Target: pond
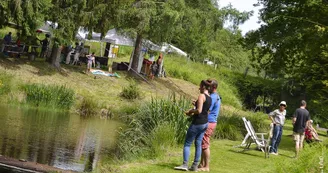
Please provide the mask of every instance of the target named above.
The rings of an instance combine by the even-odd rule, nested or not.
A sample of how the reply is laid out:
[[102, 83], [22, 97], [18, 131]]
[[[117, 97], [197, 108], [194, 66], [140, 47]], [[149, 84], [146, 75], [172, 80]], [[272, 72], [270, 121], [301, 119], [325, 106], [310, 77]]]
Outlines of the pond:
[[21, 108], [17, 108], [9, 106], [0, 106], [0, 154], [4, 156], [45, 164], [62, 169], [82, 172], [92, 171], [103, 156], [107, 156], [115, 144], [116, 130], [120, 127], [121, 123], [111, 120], [106, 120], [98, 118], [84, 118], [78, 115], [60, 112], [53, 112], [44, 110]]

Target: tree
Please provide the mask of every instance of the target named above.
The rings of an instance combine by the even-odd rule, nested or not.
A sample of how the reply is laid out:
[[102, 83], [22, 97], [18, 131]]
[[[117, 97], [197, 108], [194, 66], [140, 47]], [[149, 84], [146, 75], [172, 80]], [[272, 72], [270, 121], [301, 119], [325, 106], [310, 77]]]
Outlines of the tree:
[[41, 0], [43, 1], [35, 0], [2, 0], [0, 3], [0, 28], [6, 26], [8, 26], [10, 22], [11, 22], [17, 25], [17, 28], [21, 30], [23, 36], [26, 36], [35, 35], [37, 27], [43, 22], [45, 12], [50, 6], [50, 0]]
[[309, 0], [305, 1], [293, 0], [259, 0], [258, 3], [263, 5], [261, 12], [261, 18], [264, 23], [258, 30], [247, 34], [244, 44], [246, 48], [252, 50], [253, 58], [260, 70], [264, 70], [272, 76], [280, 77], [293, 82], [288, 82], [295, 86], [290, 88], [302, 88], [301, 93], [303, 98], [311, 99], [313, 107], [317, 108], [317, 114], [322, 114], [318, 112], [328, 111], [323, 107], [328, 101], [328, 89], [326, 81], [328, 81], [328, 74], [327, 70], [328, 62], [327, 60], [328, 56], [328, 42], [327, 38], [328, 34], [328, 19], [324, 17], [328, 11], [328, 7], [326, 3], [321, 0]]
[[136, 40], [133, 57], [132, 66], [132, 74], [134, 74], [133, 71], [137, 71], [138, 67], [139, 57], [142, 46], [142, 40], [147, 39], [151, 40], [156, 43], [170, 42], [173, 38], [172, 31], [174, 31], [176, 25], [181, 19], [181, 14], [183, 10], [185, 5], [183, 0], [134, 0], [127, 3], [120, 9], [118, 17], [116, 24], [118, 28], [123, 29], [128, 32], [133, 34]]
[[74, 40], [75, 40], [75, 36], [78, 30], [82, 23], [82, 17], [83, 11], [86, 6], [86, 0], [51, 0], [51, 8], [47, 11], [47, 15], [46, 19], [58, 24], [58, 27], [52, 31], [53, 35], [53, 41], [54, 43], [52, 48], [51, 55], [47, 60], [50, 63], [55, 67], [60, 69], [60, 57], [63, 44], [69, 43]]

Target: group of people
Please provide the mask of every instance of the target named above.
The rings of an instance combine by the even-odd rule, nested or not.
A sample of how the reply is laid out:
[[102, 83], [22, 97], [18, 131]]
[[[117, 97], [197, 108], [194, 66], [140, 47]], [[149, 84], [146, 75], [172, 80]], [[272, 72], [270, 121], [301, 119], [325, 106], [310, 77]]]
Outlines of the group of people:
[[[218, 82], [213, 79], [202, 80], [200, 84], [199, 89], [200, 93], [197, 100], [193, 102], [195, 108], [185, 112], [186, 115], [192, 117], [192, 122], [187, 132], [183, 150], [183, 165], [175, 167], [175, 169], [180, 170], [189, 171], [187, 170], [196, 171], [209, 171], [210, 151], [210, 139], [216, 127], [217, 121], [219, 114], [221, 103], [221, 98], [217, 92]], [[188, 164], [190, 153], [190, 148], [193, 142], [195, 140], [195, 155], [193, 163], [189, 168]]]
[[[155, 62], [155, 58], [154, 54], [150, 54], [150, 58], [148, 59], [144, 59], [143, 62], [145, 74], [147, 76], [151, 79], [154, 79], [155, 76], [159, 76], [160, 74], [160, 73], [164, 74], [165, 77], [165, 72], [163, 70], [164, 69], [162, 65], [163, 61], [163, 54], [161, 53], [156, 61]], [[161, 72], [160, 71], [161, 67], [162, 68], [162, 72]]]
[[[299, 155], [299, 151], [302, 150], [305, 137], [308, 140], [310, 136], [314, 138], [315, 140], [320, 141], [321, 141], [318, 136], [317, 132], [315, 130], [312, 126], [313, 122], [310, 118], [310, 116], [309, 112], [306, 108], [307, 104], [305, 100], [302, 100], [300, 104], [300, 108], [296, 109], [296, 110], [293, 115], [293, 135], [295, 143], [295, 157], [297, 158]], [[273, 125], [272, 128], [272, 135], [270, 149], [270, 154], [277, 155], [278, 155], [278, 149], [282, 136], [283, 130], [284, 124], [285, 126], [286, 109], [287, 105], [285, 101], [282, 101], [279, 105], [279, 109], [274, 110], [273, 112], [269, 113], [269, 117], [271, 120]]]
[[[41, 40], [35, 36], [30, 36], [25, 39], [26, 43], [24, 52], [28, 52], [29, 47], [32, 47], [31, 51], [36, 54], [37, 52], [36, 48], [41, 47], [41, 51], [40, 56], [41, 58], [45, 58], [47, 56], [50, 43], [50, 36], [49, 34], [45, 34], [45, 38]], [[22, 42], [21, 34], [19, 32], [16, 34], [17, 38], [15, 42], [12, 41], [12, 33], [10, 32], [3, 38], [3, 42], [1, 50], [1, 52], [7, 53], [5, 52], [9, 51], [16, 52], [21, 52], [23, 51]], [[42, 45], [40, 46], [39, 47], [39, 42]]]

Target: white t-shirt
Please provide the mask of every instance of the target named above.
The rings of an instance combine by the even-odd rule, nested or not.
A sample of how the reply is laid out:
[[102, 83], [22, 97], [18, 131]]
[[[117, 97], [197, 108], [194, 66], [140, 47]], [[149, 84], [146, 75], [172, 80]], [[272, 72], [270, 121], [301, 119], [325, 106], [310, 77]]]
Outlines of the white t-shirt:
[[282, 112], [279, 111], [281, 110], [277, 109], [273, 111], [274, 112], [269, 113], [269, 117], [273, 117], [275, 123], [278, 124], [279, 124], [283, 126], [285, 122], [286, 110], [285, 110]]

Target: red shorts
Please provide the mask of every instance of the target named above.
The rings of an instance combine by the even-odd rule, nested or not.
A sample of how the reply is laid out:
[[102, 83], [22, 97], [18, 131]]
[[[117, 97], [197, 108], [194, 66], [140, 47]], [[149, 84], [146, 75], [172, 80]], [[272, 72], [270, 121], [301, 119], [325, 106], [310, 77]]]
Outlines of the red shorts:
[[217, 123], [208, 123], [208, 127], [204, 135], [202, 142], [202, 149], [206, 149], [210, 147], [210, 138], [212, 135], [216, 127]]

